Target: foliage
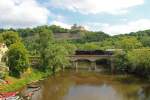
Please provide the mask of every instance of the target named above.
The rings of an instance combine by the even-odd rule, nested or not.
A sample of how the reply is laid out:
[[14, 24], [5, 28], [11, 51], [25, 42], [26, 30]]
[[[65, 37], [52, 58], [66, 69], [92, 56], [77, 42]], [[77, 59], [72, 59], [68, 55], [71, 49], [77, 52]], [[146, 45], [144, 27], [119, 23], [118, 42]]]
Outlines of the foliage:
[[27, 50], [29, 51], [30, 55], [34, 56], [39, 55], [39, 46], [38, 48], [39, 44], [39, 41], [38, 43], [39, 37], [38, 33], [37, 35], [32, 36], [24, 38], [23, 37], [23, 42]]
[[28, 53], [26, 49], [22, 43], [18, 42], [19, 43], [15, 43], [10, 46], [8, 53], [8, 60], [7, 64], [9, 67], [10, 71], [10, 75], [17, 77], [19, 77], [21, 74], [22, 73], [28, 68], [29, 64], [28, 57]]
[[39, 44], [37, 49], [39, 50], [41, 61], [41, 68], [42, 70], [46, 70], [47, 66], [47, 57], [46, 59], [47, 54], [45, 53], [47, 53], [47, 49], [49, 46], [49, 44], [53, 42], [53, 38], [52, 33], [50, 30], [45, 29], [43, 30], [39, 33], [39, 38], [38, 42]]
[[77, 49], [76, 45], [68, 42], [69, 41], [63, 40], [60, 40], [56, 41], [57, 44], [63, 46], [71, 56], [72, 53], [73, 55], [76, 49]]
[[69, 64], [69, 60], [67, 56], [68, 54], [67, 50], [62, 46], [61, 46], [57, 44], [53, 44], [51, 42], [45, 52], [45, 54], [46, 54], [44, 58], [45, 66], [47, 66], [47, 69], [50, 69], [54, 72], [58, 70], [64, 66], [67, 66], [65, 65]]
[[99, 42], [105, 40], [107, 38], [109, 38], [109, 35], [108, 35], [103, 32], [84, 32], [80, 33], [83, 34], [81, 36], [83, 37], [79, 40], [78, 41], [82, 43], [91, 42]]
[[5, 43], [8, 47], [12, 44], [16, 43], [20, 41], [21, 41], [21, 40], [17, 32], [9, 31], [4, 32], [2, 33], [3, 39]]
[[132, 70], [138, 72], [140, 72], [140, 74], [148, 74], [149, 73], [150, 75], [150, 50], [148, 49], [134, 49], [136, 50], [129, 51], [127, 55], [129, 63], [132, 67]]
[[101, 49], [100, 46], [94, 43], [87, 43], [83, 44], [78, 44], [77, 46], [79, 50], [97, 50]]
[[0, 43], [3, 43], [3, 37], [1, 33], [0, 36]]
[[125, 71], [127, 69], [128, 61], [126, 52], [125, 52], [121, 50], [117, 50], [116, 52], [115, 50], [115, 57], [114, 55], [115, 59], [114, 62], [115, 60], [115, 67], [116, 67], [118, 71]]
[[144, 36], [140, 38], [140, 40], [144, 47], [150, 47], [150, 36]]
[[52, 25], [48, 27], [50, 28], [48, 29], [52, 30], [53, 33], [68, 33], [68, 29], [61, 28], [60, 26]]
[[6, 77], [7, 73], [7, 72], [0, 71], [0, 79], [4, 79]]
[[11, 80], [12, 80], [11, 83], [12, 84], [7, 84], [3, 85], [1, 89], [0, 90], [2, 92], [8, 92], [19, 91], [17, 90], [25, 86], [26, 86], [26, 85], [41, 79], [45, 77], [48, 77], [46, 76], [51, 74], [51, 72], [49, 72], [49, 74], [41, 72], [37, 70], [32, 70], [31, 68], [31, 73], [26, 73], [25, 71], [25, 75], [22, 77], [21, 78], [21, 79], [16, 78], [12, 77], [8, 77], [7, 75], [6, 79]]
[[55, 71], [63, 66], [66, 66], [64, 65], [68, 64], [68, 59], [67, 59], [68, 57], [67, 56], [69, 52], [70, 52], [72, 51], [68, 51], [66, 50], [67, 46], [67, 45], [64, 47], [54, 41], [52, 34], [52, 32], [46, 29], [44, 30], [43, 31], [39, 33], [40, 38], [39, 39], [39, 47], [41, 59], [42, 69], [42, 70], [46, 71], [44, 70], [53, 70], [54, 73]]
[[115, 45], [116, 45], [116, 48], [128, 50], [135, 49], [142, 47], [141, 41], [140, 43], [137, 39], [138, 38], [132, 37], [121, 37], [119, 41], [117, 41]]

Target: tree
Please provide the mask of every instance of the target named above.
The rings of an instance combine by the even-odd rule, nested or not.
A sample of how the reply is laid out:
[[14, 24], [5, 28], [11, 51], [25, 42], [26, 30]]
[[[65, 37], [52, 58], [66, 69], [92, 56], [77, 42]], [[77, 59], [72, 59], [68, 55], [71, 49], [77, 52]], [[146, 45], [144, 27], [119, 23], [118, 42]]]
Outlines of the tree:
[[121, 37], [119, 41], [117, 41], [115, 45], [116, 45], [117, 48], [122, 49], [128, 50], [132, 49], [136, 49], [142, 47], [142, 45], [140, 41], [138, 41], [136, 37]]
[[53, 36], [51, 31], [47, 29], [43, 29], [39, 34], [39, 41], [38, 39], [39, 46], [38, 47], [41, 59], [41, 70], [45, 71], [48, 65], [47, 64], [47, 49], [49, 48], [49, 44], [53, 43], [54, 41]]
[[50, 28], [48, 29], [52, 30], [53, 33], [68, 33], [68, 29], [61, 28], [60, 26], [52, 25], [48, 27]]
[[0, 43], [3, 43], [3, 37], [0, 33]]
[[64, 47], [70, 55], [73, 54], [74, 54], [74, 53], [77, 48], [75, 44], [71, 43], [67, 42], [69, 41], [63, 40], [57, 40], [56, 43]]
[[114, 56], [115, 60], [114, 59], [115, 63], [114, 63], [117, 70], [120, 71], [127, 71], [128, 67], [127, 69], [128, 65], [127, 67], [128, 63], [128, 61], [126, 52], [122, 51], [123, 50], [119, 51], [121, 50], [116, 50], [114, 54], [115, 58]]
[[29, 65], [28, 54], [27, 50], [26, 49], [22, 43], [21, 42], [17, 42], [17, 43], [12, 44], [9, 49], [8, 54], [8, 60], [7, 64], [9, 67], [10, 71], [10, 75], [17, 77], [19, 77], [21, 74], [22, 73], [27, 69]]
[[132, 70], [138, 73], [139, 74], [143, 74], [141, 75], [148, 74], [146, 75], [150, 74], [150, 50], [148, 49], [134, 49], [136, 50], [129, 51], [127, 55], [129, 63], [132, 67]]
[[67, 56], [68, 56], [68, 51], [62, 46], [58, 44], [54, 44], [50, 43], [48, 48], [46, 49], [45, 53], [46, 55], [44, 59], [45, 65], [46, 66], [48, 67], [46, 68], [52, 70], [53, 73], [56, 73], [54, 72], [60, 69], [69, 64], [69, 60]]
[[69, 46], [65, 45], [67, 46], [63, 46], [62, 43], [58, 43], [54, 40], [53, 35], [51, 31], [47, 29], [45, 29], [39, 33], [39, 46], [41, 61], [41, 68], [43, 71], [47, 71], [52, 70], [54, 72], [61, 68], [67, 64], [69, 63], [69, 62], [67, 55], [72, 51], [65, 49], [68, 47], [69, 49]]
[[82, 32], [83, 36], [81, 40], [83, 42], [97, 42], [105, 40], [107, 38], [109, 38], [109, 35], [105, 34], [107, 33], [101, 32], [86, 32], [83, 34]]
[[94, 43], [84, 43], [86, 44], [82, 44], [78, 45], [78, 48], [81, 50], [99, 50], [100, 48], [100, 46]]
[[150, 36], [144, 36], [139, 40], [142, 42], [143, 46], [148, 47], [150, 47]]
[[17, 32], [9, 31], [5, 31], [7, 32], [3, 32], [2, 37], [3, 35], [3, 39], [5, 43], [8, 47], [12, 44], [17, 43], [15, 42], [20, 42], [21, 40]]

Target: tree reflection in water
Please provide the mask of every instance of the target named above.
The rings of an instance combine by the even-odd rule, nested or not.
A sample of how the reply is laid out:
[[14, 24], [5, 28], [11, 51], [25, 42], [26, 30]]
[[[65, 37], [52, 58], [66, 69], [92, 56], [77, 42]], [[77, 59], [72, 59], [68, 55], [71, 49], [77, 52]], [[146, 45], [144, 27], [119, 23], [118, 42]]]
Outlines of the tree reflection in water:
[[40, 91], [34, 94], [34, 95], [32, 98], [32, 100], [150, 100], [150, 86], [145, 84], [149, 84], [148, 83], [130, 76], [124, 76], [110, 75], [102, 74], [94, 72], [76, 72], [70, 71], [72, 72], [65, 72], [56, 74], [56, 75], [49, 78], [41, 83], [41, 87], [42, 87]]

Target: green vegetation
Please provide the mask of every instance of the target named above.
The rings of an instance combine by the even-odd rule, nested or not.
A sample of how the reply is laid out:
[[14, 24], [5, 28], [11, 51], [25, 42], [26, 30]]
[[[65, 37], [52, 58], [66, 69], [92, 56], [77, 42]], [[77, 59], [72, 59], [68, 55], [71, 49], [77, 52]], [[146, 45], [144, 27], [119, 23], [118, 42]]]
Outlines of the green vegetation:
[[47, 71], [52, 70], [54, 74], [56, 70], [58, 70], [64, 66], [67, 66], [65, 65], [69, 64], [69, 59], [68, 61], [67, 55], [68, 55], [70, 51], [69, 51], [64, 47], [63, 46], [63, 45], [58, 44], [54, 39], [51, 31], [47, 29], [42, 30], [39, 34], [39, 41], [38, 39], [39, 45], [39, 52], [41, 60], [41, 67], [40, 67], [43, 71]]
[[133, 50], [128, 52], [127, 56], [129, 64], [130, 65], [132, 70], [130, 71], [133, 71], [140, 75], [146, 76], [144, 75], [150, 75], [150, 50], [148, 49], [135, 49]]
[[[8, 91], [15, 90], [26, 84], [31, 82], [33, 80], [37, 79], [37, 80], [43, 77], [42, 73], [54, 73], [69, 65], [69, 60], [67, 56], [74, 54], [75, 49], [76, 50], [111, 50], [115, 50], [115, 65], [118, 71], [122, 72], [123, 71], [127, 71], [128, 73], [132, 73], [146, 77], [150, 77], [150, 30], [142, 31], [134, 33], [126, 34], [124, 35], [110, 36], [103, 32], [94, 32], [83, 30], [85, 31], [75, 30], [76, 31], [62, 28], [58, 26], [52, 25], [53, 26], [48, 26], [44, 25], [46, 26], [41, 26], [33, 28], [21, 29], [6, 29], [8, 30], [2, 29], [0, 30], [1, 34], [0, 35], [0, 41], [5, 43], [8, 46], [9, 50], [7, 54], [8, 55], [8, 59], [7, 66], [8, 64], [10, 70], [9, 75], [15, 76], [16, 77], [20, 77], [16, 83], [11, 85], [3, 90]], [[27, 78], [23, 78], [22, 76], [26, 71], [28, 67], [31, 67], [29, 63], [29, 56], [36, 56], [40, 57], [40, 60], [39, 67], [36, 67], [37, 73], [36, 73], [34, 72], [30, 74], [32, 78], [31, 79]], [[57, 34], [66, 33], [71, 34], [72, 38], [75, 34], [80, 34], [80, 37], [77, 39], [69, 39], [67, 40], [54, 38], [56, 32]], [[35, 78], [36, 74], [37, 74], [38, 78]], [[35, 69], [34, 66], [33, 69]]]
[[27, 71], [23, 74], [21, 78], [17, 79], [19, 78], [16, 78], [8, 76], [7, 75], [6, 80], [8, 80], [10, 83], [11, 81], [11, 84], [7, 84], [3, 85], [0, 89], [1, 92], [9, 92], [16, 91], [20, 90], [20, 89], [28, 84], [33, 83], [31, 82], [35, 82], [44, 78], [45, 77], [46, 77], [51, 74], [51, 72], [47, 73], [46, 73], [36, 70], [29, 69], [29, 71]]
[[12, 44], [9, 48], [8, 55], [8, 60], [7, 65], [9, 66], [10, 74], [11, 75], [17, 77], [19, 77], [21, 74], [22, 73], [29, 67], [28, 53], [26, 49], [22, 43], [19, 42], [17, 43]]
[[120, 49], [129, 50], [133, 49], [137, 49], [141, 47], [142, 47], [142, 45], [140, 41], [138, 41], [136, 37], [122, 37], [118, 39], [120, 40], [116, 42], [116, 48]]
[[80, 40], [82, 43], [93, 42], [100, 42], [106, 39], [107, 38], [109, 38], [109, 35], [108, 35], [103, 32], [86, 32], [83, 34], [82, 32], [83, 36]]
[[9, 47], [10, 45], [21, 41], [19, 36], [17, 32], [9, 31], [5, 31], [7, 32], [3, 32], [2, 35], [4, 43]]

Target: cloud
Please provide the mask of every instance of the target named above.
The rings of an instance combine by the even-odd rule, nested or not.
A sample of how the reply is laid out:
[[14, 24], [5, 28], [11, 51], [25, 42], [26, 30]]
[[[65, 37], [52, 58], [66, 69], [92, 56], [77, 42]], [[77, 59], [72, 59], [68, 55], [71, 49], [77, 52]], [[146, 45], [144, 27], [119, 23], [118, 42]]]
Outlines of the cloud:
[[58, 21], [54, 20], [56, 21], [53, 21], [49, 24], [54, 25], [60, 26], [67, 29], [70, 29], [72, 25], [68, 24]]
[[100, 31], [101, 30], [111, 35], [124, 34], [125, 33], [136, 32], [137, 31], [150, 29], [150, 20], [148, 19], [140, 19], [138, 20], [129, 22], [122, 24], [111, 25], [109, 24], [99, 24], [99, 27], [97, 24], [97, 28], [98, 30], [98, 26]]
[[120, 14], [127, 13], [128, 12], [128, 8], [129, 8], [140, 5], [144, 4], [144, 0], [51, 0], [50, 2], [50, 6], [52, 6], [58, 8], [67, 9], [75, 12], [79, 12], [85, 14], [94, 14], [103, 13], [116, 14]]
[[25, 28], [23, 27], [32, 27], [34, 26], [46, 24], [48, 20], [48, 15], [51, 13], [46, 8], [41, 6], [36, 0], [0, 0], [0, 27], [7, 28], [11, 27], [16, 28], [21, 27]]

